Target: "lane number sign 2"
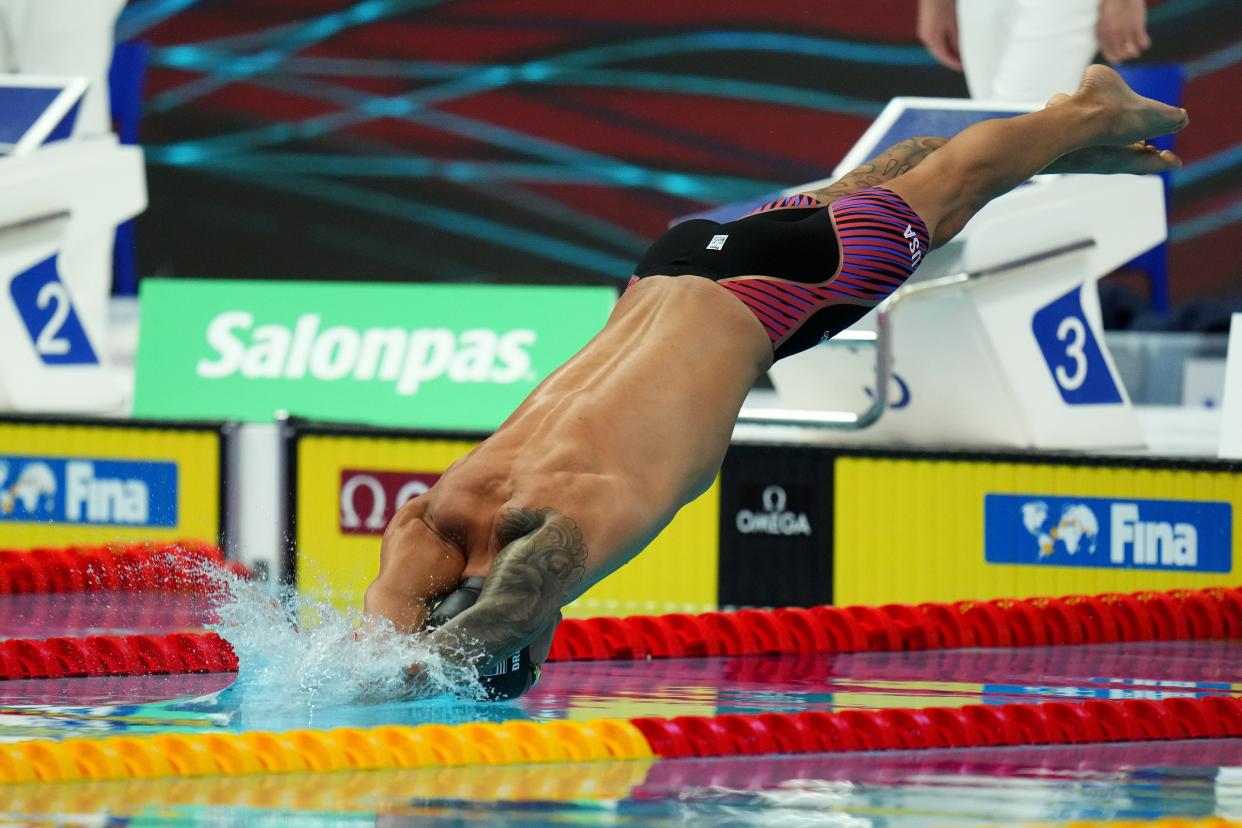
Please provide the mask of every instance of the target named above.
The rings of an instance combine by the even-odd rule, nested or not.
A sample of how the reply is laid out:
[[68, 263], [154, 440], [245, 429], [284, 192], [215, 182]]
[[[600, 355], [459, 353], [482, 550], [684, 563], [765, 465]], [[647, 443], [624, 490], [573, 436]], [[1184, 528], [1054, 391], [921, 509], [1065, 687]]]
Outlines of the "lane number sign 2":
[[97, 364], [99, 360], [74, 307], [71, 296], [64, 282], [59, 278], [54, 256], [42, 261], [13, 278], [10, 284], [10, 294], [16, 310], [28, 333], [35, 353], [45, 365], [82, 365]]

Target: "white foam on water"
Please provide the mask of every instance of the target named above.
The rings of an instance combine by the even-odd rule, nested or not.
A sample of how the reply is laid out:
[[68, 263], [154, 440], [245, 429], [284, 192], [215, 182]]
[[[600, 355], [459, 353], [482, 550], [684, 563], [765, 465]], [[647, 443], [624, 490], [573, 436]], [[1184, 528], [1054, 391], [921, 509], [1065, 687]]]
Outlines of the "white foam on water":
[[[450, 662], [430, 649], [424, 636], [397, 633], [388, 621], [364, 616], [358, 611], [341, 612], [331, 603], [326, 589], [313, 598], [291, 590], [275, 598], [264, 584], [245, 580], [216, 568], [208, 576], [219, 597], [213, 629], [232, 645], [239, 659], [239, 686], [244, 686], [245, 706], [289, 709], [295, 706], [318, 707], [385, 702], [414, 697], [448, 696], [478, 700], [485, 698], [474, 668]], [[413, 665], [422, 665], [421, 679], [415, 689], [406, 670]]]

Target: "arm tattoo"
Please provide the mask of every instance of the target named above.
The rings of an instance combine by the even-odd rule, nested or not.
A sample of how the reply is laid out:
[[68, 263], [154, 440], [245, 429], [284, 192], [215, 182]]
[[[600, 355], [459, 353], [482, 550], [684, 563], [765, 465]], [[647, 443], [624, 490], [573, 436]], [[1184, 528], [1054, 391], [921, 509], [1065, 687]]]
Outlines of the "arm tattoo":
[[431, 634], [434, 647], [455, 660], [465, 660], [482, 669], [527, 645], [554, 620], [567, 595], [584, 578], [587, 553], [581, 531], [574, 521], [549, 508], [539, 509], [513, 509], [504, 516], [497, 527], [497, 535], [504, 545], [492, 567], [476, 604]]
[[870, 161], [860, 166], [829, 186], [809, 193], [825, 204], [864, 189], [883, 184], [907, 172], [917, 166], [933, 152], [946, 143], [948, 139], [937, 137], [925, 136], [904, 140]]

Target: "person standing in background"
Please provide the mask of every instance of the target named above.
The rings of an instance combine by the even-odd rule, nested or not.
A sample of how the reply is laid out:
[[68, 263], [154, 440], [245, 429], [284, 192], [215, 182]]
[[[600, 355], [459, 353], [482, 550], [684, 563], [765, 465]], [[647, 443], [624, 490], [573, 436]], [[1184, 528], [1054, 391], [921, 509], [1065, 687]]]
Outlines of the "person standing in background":
[[919, 37], [939, 63], [957, 71], [964, 71], [971, 98], [1020, 102], [1041, 102], [1060, 90], [1072, 87], [1098, 51], [1114, 65], [1137, 58], [1152, 45], [1146, 29], [1146, 0], [919, 0], [917, 27]]

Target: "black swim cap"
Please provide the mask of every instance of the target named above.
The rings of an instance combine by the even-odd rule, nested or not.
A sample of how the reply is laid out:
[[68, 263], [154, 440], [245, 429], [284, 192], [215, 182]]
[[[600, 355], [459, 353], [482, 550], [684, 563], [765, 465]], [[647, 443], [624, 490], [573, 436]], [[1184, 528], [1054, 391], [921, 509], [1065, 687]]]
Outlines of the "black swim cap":
[[[534, 684], [538, 677], [538, 667], [532, 663], [528, 646], [508, 656], [480, 677], [480, 682], [489, 700], [505, 700], [519, 697]], [[432, 629], [441, 626], [452, 618], [474, 605], [478, 598], [485, 579], [477, 576], [463, 579], [456, 590], [445, 597], [432, 609], [427, 621], [427, 628]]]

